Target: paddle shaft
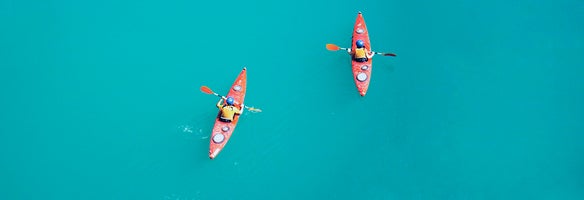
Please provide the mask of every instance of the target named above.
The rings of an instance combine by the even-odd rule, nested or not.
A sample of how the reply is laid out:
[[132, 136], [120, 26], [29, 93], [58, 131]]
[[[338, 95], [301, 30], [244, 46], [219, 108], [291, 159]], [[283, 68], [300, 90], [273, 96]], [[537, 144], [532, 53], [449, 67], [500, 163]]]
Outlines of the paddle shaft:
[[[226, 98], [225, 96], [222, 96], [218, 94], [213, 92], [213, 95], [217, 96], [223, 99], [227, 99]], [[254, 108], [250, 108], [252, 107], [246, 106], [244, 104], [244, 108], [249, 109], [256, 109]]]
[[[386, 56], [395, 56], [395, 54], [389, 53], [385, 53], [370, 51], [371, 52], [374, 54], [376, 54]], [[345, 48], [339, 47], [339, 49], [344, 50], [348, 50], [348, 48]]]
[[[221, 98], [225, 100], [227, 99], [226, 97], [218, 94], [214, 92], [209, 88], [206, 86], [202, 86], [201, 89], [201, 91], [205, 93], [214, 95]], [[261, 110], [259, 109], [247, 106], [245, 106], [243, 107], [251, 111], [261, 112]]]
[[[337, 46], [338, 45], [331, 44], [327, 44], [327, 49], [334, 51], [339, 50], [343, 50], [348, 51], [349, 49], [350, 48], [345, 48]], [[390, 53], [385, 53], [370, 51], [371, 52], [374, 54], [376, 54], [384, 56], [394, 56], [395, 58], [396, 54]], [[339, 49], [336, 49], [337, 48]]]

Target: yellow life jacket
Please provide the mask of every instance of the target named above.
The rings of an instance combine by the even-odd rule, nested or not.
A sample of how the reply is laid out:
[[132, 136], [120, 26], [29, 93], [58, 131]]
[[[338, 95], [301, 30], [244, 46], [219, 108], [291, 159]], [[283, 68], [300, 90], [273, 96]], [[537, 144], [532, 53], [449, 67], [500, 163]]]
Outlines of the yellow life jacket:
[[231, 120], [235, 119], [234, 118], [235, 113], [239, 111], [240, 110], [234, 107], [235, 106], [230, 106], [226, 105], [221, 108], [221, 118]]
[[366, 53], [364, 48], [356, 48], [355, 51], [355, 55], [354, 57], [358, 59], [359, 58], [366, 58]]

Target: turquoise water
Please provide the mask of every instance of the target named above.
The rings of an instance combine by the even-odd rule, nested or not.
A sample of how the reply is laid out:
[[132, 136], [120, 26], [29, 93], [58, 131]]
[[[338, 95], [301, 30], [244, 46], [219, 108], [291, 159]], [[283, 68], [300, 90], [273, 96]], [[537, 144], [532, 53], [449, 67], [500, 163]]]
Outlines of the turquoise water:
[[[0, 195], [0, 199], [501, 199], [584, 199], [584, 78], [584, 2], [576, 0], [540, 1], [380, 1], [183, 1], [32, 1], [0, 0]], [[244, 65], [248, 67], [248, 89], [246, 104], [262, 108], [262, 113], [244, 113], [226, 149], [214, 160], [208, 160], [209, 136], [216, 113], [215, 97], [201, 93], [198, 88], [204, 84], [223, 95]], [[326, 42], [348, 47], [357, 11], [362, 11], [368, 26], [374, 51], [398, 53], [398, 58], [375, 56], [371, 84], [366, 97], [360, 97], [355, 89], [346, 53], [326, 51]]]

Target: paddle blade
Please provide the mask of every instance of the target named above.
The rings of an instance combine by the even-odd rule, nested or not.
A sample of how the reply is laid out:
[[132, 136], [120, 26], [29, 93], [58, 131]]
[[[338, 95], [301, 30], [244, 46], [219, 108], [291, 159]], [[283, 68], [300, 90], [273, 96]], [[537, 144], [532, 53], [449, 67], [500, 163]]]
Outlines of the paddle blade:
[[393, 53], [382, 53], [376, 52], [374, 53], [379, 55], [386, 56], [391, 56], [395, 57], [397, 55]]
[[249, 110], [248, 111], [255, 113], [262, 112], [262, 110], [258, 108], [250, 107], [245, 107]]
[[327, 50], [334, 51], [336, 51], [340, 49], [341, 48], [336, 45], [332, 44], [326, 44], [326, 46]]
[[214, 93], [209, 87], [205, 86], [201, 86], [200, 90], [205, 93], [210, 94], [214, 94]]

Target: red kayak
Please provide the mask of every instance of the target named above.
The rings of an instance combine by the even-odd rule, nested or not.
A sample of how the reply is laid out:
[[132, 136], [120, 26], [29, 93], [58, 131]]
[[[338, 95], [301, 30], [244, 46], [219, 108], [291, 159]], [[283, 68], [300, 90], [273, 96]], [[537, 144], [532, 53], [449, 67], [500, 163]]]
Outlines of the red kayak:
[[[365, 96], [370, 82], [372, 66], [372, 58], [370, 58], [365, 62], [358, 62], [351, 58], [352, 62], [352, 69], [356, 86], [360, 95]], [[359, 12], [354, 26], [354, 30], [352, 36], [352, 44], [351, 51], [355, 53], [356, 45], [356, 40], [361, 40], [365, 43], [365, 48], [371, 53], [371, 48], [370, 41], [367, 28], [363, 17], [361, 12]]]
[[[220, 111], [216, 118], [214, 126], [210, 143], [209, 154], [210, 159], [214, 159], [224, 147], [230, 138], [238, 122], [240, 115], [235, 114], [233, 121], [229, 123], [220, 121], [219, 119]], [[239, 106], [244, 103], [244, 101], [246, 90], [246, 70], [245, 66], [232, 85], [227, 96], [229, 97], [233, 97], [235, 101], [235, 105]]]

